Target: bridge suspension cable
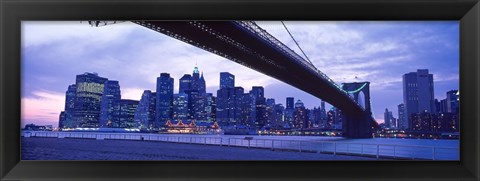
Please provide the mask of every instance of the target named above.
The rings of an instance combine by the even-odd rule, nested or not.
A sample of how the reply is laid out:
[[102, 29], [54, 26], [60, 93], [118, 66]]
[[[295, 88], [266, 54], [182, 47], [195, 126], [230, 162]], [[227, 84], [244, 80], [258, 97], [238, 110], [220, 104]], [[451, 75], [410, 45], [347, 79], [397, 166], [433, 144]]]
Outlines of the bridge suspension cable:
[[292, 39], [300, 50], [305, 57], [308, 62], [312, 65], [314, 64], [310, 61], [310, 60], [306, 54], [300, 46], [299, 44], [290, 32], [282, 20], [281, 22], [282, 24]]

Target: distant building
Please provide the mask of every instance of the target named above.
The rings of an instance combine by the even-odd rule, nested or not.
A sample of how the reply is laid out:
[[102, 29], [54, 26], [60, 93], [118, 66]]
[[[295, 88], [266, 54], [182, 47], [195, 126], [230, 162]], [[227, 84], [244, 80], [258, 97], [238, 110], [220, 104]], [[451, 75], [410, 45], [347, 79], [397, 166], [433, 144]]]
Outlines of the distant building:
[[327, 113], [327, 118], [325, 128], [328, 129], [334, 129], [334, 127], [336, 119], [337, 114], [336, 113], [335, 108], [330, 109]]
[[301, 129], [303, 128], [307, 128], [309, 127], [308, 118], [308, 113], [302, 101], [301, 100], [297, 100], [296, 104], [295, 102], [294, 122], [294, 127], [297, 128]]
[[273, 126], [276, 129], [282, 129], [284, 124], [284, 111], [285, 109], [283, 105], [281, 104], [275, 104], [274, 108], [275, 118], [275, 122]]
[[24, 130], [39, 131], [51, 131], [53, 130], [53, 126], [51, 125], [39, 125], [31, 124], [27, 124], [26, 126], [25, 124]]
[[206, 94], [206, 83], [203, 76], [203, 72], [200, 77], [198, 67], [194, 67], [193, 74], [192, 73], [191, 89], [194, 90], [198, 91], [199, 95], [204, 96], [202, 95]]
[[85, 73], [76, 76], [76, 91], [74, 104], [73, 117], [73, 121], [70, 127], [88, 127], [92, 128], [99, 127], [100, 114], [101, 106], [101, 101], [104, 89], [105, 83], [109, 79], [98, 76], [96, 73]]
[[449, 113], [445, 113], [431, 114], [427, 112], [413, 114], [411, 114], [412, 124], [412, 130], [415, 131], [427, 133], [434, 132], [458, 132], [459, 130], [459, 121], [458, 116], [457, 114]]
[[[422, 113], [426, 112], [430, 113], [434, 113], [436, 112], [434, 100], [434, 92], [433, 75], [428, 73], [428, 69], [418, 69], [417, 72], [413, 72], [409, 73], [403, 75], [403, 96], [404, 102], [407, 118], [411, 118], [411, 115], [415, 113]], [[413, 129], [412, 121], [413, 120], [409, 119], [408, 124], [408, 128]]]
[[156, 97], [156, 93], [149, 90], [145, 90], [143, 93], [138, 105], [137, 110], [136, 108], [134, 119], [136, 123], [136, 127], [142, 129], [148, 129], [150, 130], [154, 128], [155, 122]]
[[129, 100], [124, 99], [120, 100], [120, 113], [119, 118], [120, 124], [117, 126], [120, 128], [134, 128], [136, 127], [135, 122], [134, 115], [135, 117], [135, 112], [138, 106], [139, 102], [140, 101], [134, 100]]
[[230, 72], [220, 72], [220, 89], [227, 88], [234, 88], [235, 84], [234, 85], [235, 80], [235, 76], [234, 75], [229, 73]]
[[179, 81], [179, 93], [187, 93], [184, 91], [190, 90], [191, 88], [192, 80], [192, 76], [188, 74], [185, 74]]
[[275, 99], [271, 98], [267, 98], [269, 99], [266, 99], [266, 126], [270, 128], [272, 128], [274, 125], [276, 121], [276, 114], [274, 108], [275, 110]]
[[74, 109], [75, 108], [76, 90], [77, 89], [75, 84], [71, 84], [73, 85], [69, 85], [67, 90], [66, 93], [65, 107], [60, 116], [59, 124], [59, 128], [72, 128], [76, 127], [73, 117]]
[[396, 119], [393, 117], [393, 113], [387, 109], [385, 109], [384, 116], [384, 122], [385, 128], [395, 128], [397, 127], [396, 123]]
[[334, 127], [332, 128], [337, 129], [342, 129], [343, 127], [343, 123], [346, 123], [345, 119], [345, 115], [343, 114], [342, 110], [338, 109], [335, 109], [335, 114], [336, 114], [334, 123]]
[[174, 94], [173, 99], [173, 120], [187, 120], [188, 118], [189, 113], [188, 100], [189, 96], [185, 93], [180, 93], [178, 94]]
[[170, 74], [166, 73], [162, 73], [161, 72], [160, 77], [157, 78], [156, 91], [156, 117], [155, 121], [156, 123], [156, 127], [160, 127], [164, 125], [166, 121], [171, 119], [172, 118], [173, 106], [173, 90], [174, 82], [173, 78], [170, 77]]
[[217, 108], [216, 101], [216, 97], [211, 93], [207, 93], [206, 96], [206, 105], [205, 109], [206, 117], [206, 122], [211, 123], [216, 122], [216, 106]]
[[120, 105], [121, 95], [120, 86], [118, 81], [108, 80], [105, 83], [105, 85], [103, 93], [101, 102], [100, 119], [100, 127], [120, 127], [120, 122], [119, 118], [120, 110]]
[[286, 105], [284, 118], [285, 116], [284, 120], [287, 125], [289, 125], [289, 127], [294, 127], [294, 110], [295, 112], [294, 105], [294, 98], [292, 97], [287, 97], [286, 100]]
[[451, 90], [446, 93], [446, 111], [447, 113], [451, 113], [458, 114], [459, 112], [459, 94], [458, 90]]
[[408, 129], [408, 120], [406, 116], [406, 112], [404, 104], [399, 104], [398, 107], [398, 123], [397, 123], [399, 128], [404, 130], [407, 129]]
[[266, 104], [266, 100], [264, 96], [264, 88], [261, 86], [253, 86], [251, 92], [250, 90], [250, 95], [253, 102], [252, 103], [252, 111], [250, 114], [252, 118], [255, 118], [255, 122], [254, 122], [256, 130], [260, 130], [262, 128], [267, 124], [268, 116], [267, 112], [266, 111], [267, 106]]

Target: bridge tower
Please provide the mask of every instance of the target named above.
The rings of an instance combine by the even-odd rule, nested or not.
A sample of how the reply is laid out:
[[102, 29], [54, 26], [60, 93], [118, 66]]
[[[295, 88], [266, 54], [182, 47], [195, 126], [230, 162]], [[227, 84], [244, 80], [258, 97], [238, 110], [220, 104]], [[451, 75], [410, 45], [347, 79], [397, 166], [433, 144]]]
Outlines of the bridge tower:
[[370, 98], [370, 93], [369, 86], [370, 82], [354, 82], [352, 83], [342, 83], [342, 89], [352, 96], [354, 101], [358, 103], [362, 107], [365, 109], [363, 115], [353, 115], [345, 114], [345, 119], [342, 124], [343, 131], [342, 133], [343, 137], [352, 138], [372, 138], [372, 131], [373, 121], [371, 109]]

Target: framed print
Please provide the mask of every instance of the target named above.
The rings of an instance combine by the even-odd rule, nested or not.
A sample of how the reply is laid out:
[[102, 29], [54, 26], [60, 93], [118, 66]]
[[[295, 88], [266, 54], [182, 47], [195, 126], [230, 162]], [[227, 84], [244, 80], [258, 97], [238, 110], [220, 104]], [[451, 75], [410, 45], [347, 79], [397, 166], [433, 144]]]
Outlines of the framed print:
[[386, 2], [250, 2], [137, 2], [123, 1], [116, 3], [104, 1], [88, 2], [2, 2], [2, 40], [1, 143], [2, 180], [57, 179], [218, 179], [333, 179], [394, 180], [413, 179], [478, 180], [478, 59], [478, 1]]

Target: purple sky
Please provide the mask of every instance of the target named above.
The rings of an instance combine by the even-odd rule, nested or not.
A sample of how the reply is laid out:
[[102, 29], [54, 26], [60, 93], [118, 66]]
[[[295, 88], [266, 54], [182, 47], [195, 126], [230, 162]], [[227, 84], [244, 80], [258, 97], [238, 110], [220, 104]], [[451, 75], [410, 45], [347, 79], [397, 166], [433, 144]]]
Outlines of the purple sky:
[[[175, 93], [178, 93], [178, 80], [185, 73], [191, 74], [196, 63], [206, 79], [207, 91], [215, 94], [219, 86], [219, 72], [227, 71], [235, 75], [235, 85], [244, 87], [247, 92], [254, 86], [265, 86], [265, 96], [285, 105], [285, 97], [292, 96], [303, 101], [308, 109], [320, 105], [320, 100], [291, 86], [216, 55], [138, 25], [128, 22], [100, 27], [91, 27], [86, 21], [57, 22], [23, 21], [22, 26], [22, 126], [28, 123], [58, 125], [58, 116], [64, 107], [65, 95], [68, 85], [75, 83], [75, 75], [87, 72], [97, 72], [100, 76], [119, 81], [121, 86], [122, 98], [139, 100], [143, 90], [155, 90], [156, 78], [163, 72], [168, 72], [175, 80]], [[383, 122], [383, 113], [386, 107], [397, 117], [397, 105], [403, 101], [402, 84], [402, 75], [409, 72], [414, 72], [418, 69], [429, 69], [434, 76], [435, 98], [444, 99], [447, 91], [459, 88], [459, 21], [415, 21], [369, 22], [365, 21], [347, 22], [321, 22], [310, 21], [306, 22], [284, 22], [316, 67], [338, 83], [367, 81], [371, 82], [371, 92], [373, 115], [378, 122]], [[271, 34], [298, 53], [301, 53], [279, 21], [256, 22]]]

